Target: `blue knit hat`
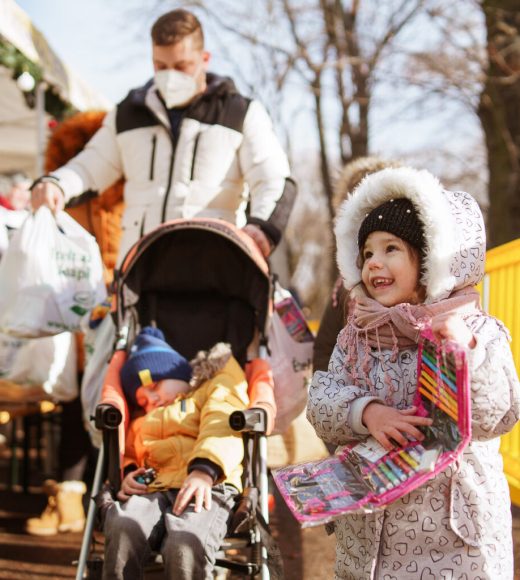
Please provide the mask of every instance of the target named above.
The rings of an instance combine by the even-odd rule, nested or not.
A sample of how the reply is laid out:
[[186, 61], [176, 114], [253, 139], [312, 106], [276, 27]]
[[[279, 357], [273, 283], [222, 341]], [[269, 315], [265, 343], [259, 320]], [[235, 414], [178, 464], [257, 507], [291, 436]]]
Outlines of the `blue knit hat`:
[[165, 337], [161, 330], [148, 326], [143, 328], [136, 338], [130, 350], [129, 356], [121, 369], [120, 376], [123, 390], [130, 404], [137, 407], [136, 392], [139, 387], [148, 385], [166, 379], [176, 379], [189, 382], [192, 375], [192, 368], [187, 360], [165, 342]]

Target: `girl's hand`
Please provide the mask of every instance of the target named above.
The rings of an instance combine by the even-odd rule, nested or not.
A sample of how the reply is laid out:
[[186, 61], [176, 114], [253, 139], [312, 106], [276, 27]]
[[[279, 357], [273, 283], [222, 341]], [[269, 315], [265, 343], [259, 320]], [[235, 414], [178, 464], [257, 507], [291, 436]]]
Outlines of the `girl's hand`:
[[461, 316], [453, 313], [446, 313], [433, 317], [431, 324], [432, 331], [437, 339], [445, 339], [454, 341], [473, 350], [476, 344], [476, 340], [473, 334], [464, 321]]
[[125, 477], [122, 482], [121, 487], [117, 495], [117, 499], [124, 502], [128, 500], [131, 495], [142, 495], [147, 493], [147, 485], [140, 483], [135, 480], [135, 477], [142, 474], [147, 470], [143, 467], [141, 467], [136, 470], [129, 472]]
[[178, 493], [173, 508], [173, 513], [178, 516], [183, 512], [193, 497], [195, 498], [195, 506], [194, 511], [198, 513], [201, 512], [203, 506], [210, 511], [212, 498], [211, 493], [213, 485], [213, 478], [203, 471], [193, 470], [189, 474], [184, 481], [181, 488]]
[[393, 407], [387, 406], [377, 401], [368, 404], [363, 411], [362, 421], [368, 429], [371, 435], [387, 450], [391, 450], [395, 447], [390, 440], [391, 439], [404, 447], [409, 441], [406, 435], [419, 441], [424, 440], [424, 434], [415, 426], [427, 426], [432, 424], [432, 419], [415, 415], [417, 407], [413, 406], [404, 410], [399, 410]]

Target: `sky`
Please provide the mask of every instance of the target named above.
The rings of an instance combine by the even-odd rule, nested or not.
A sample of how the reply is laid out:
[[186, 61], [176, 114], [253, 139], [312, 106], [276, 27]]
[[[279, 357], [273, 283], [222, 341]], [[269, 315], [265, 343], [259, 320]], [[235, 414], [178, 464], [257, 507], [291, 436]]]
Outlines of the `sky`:
[[17, 4], [28, 14], [34, 24], [45, 36], [49, 43], [61, 59], [93, 88], [115, 103], [122, 99], [132, 87], [141, 85], [152, 75], [151, 54], [148, 32], [152, 19], [147, 15], [131, 19], [131, 8], [138, 4], [133, 0], [87, 0], [17, 0]]
[[[146, 82], [153, 75], [149, 30], [156, 16], [152, 11], [153, 1], [145, 0], [16, 0], [18, 4], [29, 16], [61, 59], [95, 90], [115, 104], [125, 97], [129, 90]], [[395, 116], [394, 112], [398, 104], [375, 111], [372, 115], [371, 148], [373, 153], [389, 156], [399, 156], [404, 152], [424, 149], [426, 140], [435, 150], [448, 140], [451, 132], [449, 121], [443, 122], [442, 111], [436, 111], [434, 115], [416, 119], [412, 121]], [[317, 137], [311, 113], [307, 111], [307, 106], [300, 107], [300, 95], [295, 94], [292, 102], [305, 112], [294, 124], [296, 135], [292, 135], [293, 147], [308, 149], [310, 143], [313, 157], [317, 148]], [[217, 39], [212, 39], [209, 26], [202, 17], [202, 23], [205, 30], [207, 47], [212, 53], [211, 70], [234, 77], [240, 90], [250, 94], [235, 75], [236, 70], [222, 56], [219, 60], [218, 49], [214, 45]], [[464, 147], [475, 140], [475, 135], [479, 130], [471, 117], [458, 131], [457, 143]], [[162, 11], [168, 10], [168, 2], [162, 2]]]
[[[149, 31], [156, 17], [151, 8], [152, 2], [139, 0], [16, 0], [17, 4], [28, 14], [34, 24], [45, 36], [51, 46], [62, 60], [93, 88], [115, 104], [125, 97], [129, 90], [145, 83], [153, 74]], [[208, 49], [213, 52], [213, 58], [210, 68], [217, 69], [225, 74], [231, 73], [229, 67], [214, 53], [211, 38], [207, 38]], [[167, 11], [166, 1], [164, 5]]]
[[[92, 88], [115, 104], [125, 97], [129, 90], [146, 82], [153, 74], [149, 33], [156, 16], [151, 9], [160, 0], [16, 0], [61, 59]], [[395, 93], [379, 95], [387, 103], [381, 107], [375, 107], [371, 117], [370, 153], [388, 158], [400, 159], [417, 166], [425, 167], [442, 176], [456, 159], [460, 158], [463, 168], [471, 158], [474, 164], [482, 161], [481, 144], [481, 130], [475, 117], [462, 112], [456, 126], [452, 125], [453, 117], [452, 110], [426, 112], [413, 119], [402, 111], [406, 101], [401, 93], [397, 99]], [[313, 103], [303, 99], [301, 90], [296, 89], [288, 99], [291, 111], [283, 111], [291, 129], [291, 163], [301, 190], [313, 193], [319, 189], [317, 132], [311, 110]], [[251, 92], [236, 76], [236, 70], [226, 57], [227, 52], [239, 57], [241, 65], [247, 61], [246, 54], [235, 49], [236, 38], [212, 37], [211, 25], [201, 17], [206, 34], [206, 46], [213, 55], [210, 70], [233, 77], [241, 91], [250, 96]], [[479, 187], [483, 196], [485, 190], [483, 181], [470, 189], [475, 195]], [[313, 273], [321, 266], [311, 260], [309, 264]], [[337, 112], [337, 106], [332, 103], [326, 113]], [[443, 149], [450, 150], [450, 158], [439, 154]], [[168, 9], [168, 2], [164, 0], [161, 7], [163, 12]], [[280, 125], [275, 120], [275, 129], [281, 138]], [[310, 204], [315, 196], [308, 194], [305, 198]], [[229, 50], [218, 53], [224, 43]], [[338, 137], [331, 133], [331, 142]]]

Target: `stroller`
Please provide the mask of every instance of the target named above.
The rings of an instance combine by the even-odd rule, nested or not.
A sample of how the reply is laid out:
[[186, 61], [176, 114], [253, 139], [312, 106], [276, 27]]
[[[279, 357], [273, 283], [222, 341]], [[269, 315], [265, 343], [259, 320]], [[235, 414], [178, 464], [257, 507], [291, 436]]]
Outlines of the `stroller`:
[[[133, 340], [141, 327], [154, 324], [164, 332], [167, 342], [189, 360], [200, 350], [207, 350], [218, 342], [228, 342], [238, 362], [244, 367], [248, 356], [266, 358], [266, 330], [271, 310], [272, 283], [266, 262], [253, 241], [235, 226], [219, 220], [196, 218], [189, 220], [174, 220], [164, 224], [138, 241], [128, 253], [115, 282], [115, 300], [111, 308], [116, 327], [115, 348], [107, 370], [100, 403], [96, 408], [95, 425], [104, 434], [93, 484], [92, 498], [107, 482], [113, 495], [120, 487], [125, 434], [129, 421], [129, 410], [121, 388], [119, 374]], [[230, 417], [230, 426], [244, 435], [243, 491], [235, 507], [224, 550], [232, 547], [246, 552], [246, 560], [217, 559], [216, 566], [238, 572], [250, 578], [269, 578], [268, 564], [273, 576], [281, 576], [279, 551], [273, 567], [271, 555], [278, 551], [268, 531], [268, 493], [266, 435], [272, 430], [276, 409], [272, 388], [264, 383], [258, 383], [258, 392], [249, 392], [250, 406], [247, 410], [234, 412]], [[91, 500], [80, 554], [76, 578], [99, 578], [103, 561], [92, 552], [96, 505]]]

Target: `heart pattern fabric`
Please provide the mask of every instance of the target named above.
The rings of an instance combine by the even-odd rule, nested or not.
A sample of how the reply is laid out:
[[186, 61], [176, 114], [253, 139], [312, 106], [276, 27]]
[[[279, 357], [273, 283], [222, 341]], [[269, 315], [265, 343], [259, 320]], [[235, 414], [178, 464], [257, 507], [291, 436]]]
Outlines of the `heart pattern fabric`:
[[[338, 519], [333, 523], [337, 539], [336, 578], [364, 580], [396, 576], [400, 579], [513, 579], [513, 556], [509, 492], [499, 451], [499, 436], [511, 430], [520, 414], [520, 389], [506, 333], [499, 322], [482, 313], [468, 318], [467, 323], [477, 337], [478, 348], [469, 353], [470, 371], [472, 375], [472, 440], [458, 461], [421, 487], [385, 508], [382, 512], [370, 514], [356, 514]], [[353, 429], [352, 402], [368, 394], [368, 387], [352, 385], [352, 377], [345, 365], [345, 353], [336, 345], [327, 373], [316, 373], [309, 394], [308, 416], [320, 437], [325, 441], [341, 445], [365, 437]], [[394, 362], [384, 351], [373, 360], [369, 372], [374, 384], [381, 389], [381, 400], [386, 400], [385, 382], [374, 379], [393, 366], [392, 376], [402, 375], [397, 390], [391, 393], [392, 404], [401, 409], [412, 404], [416, 375], [416, 351], [409, 349], [400, 352]]]

